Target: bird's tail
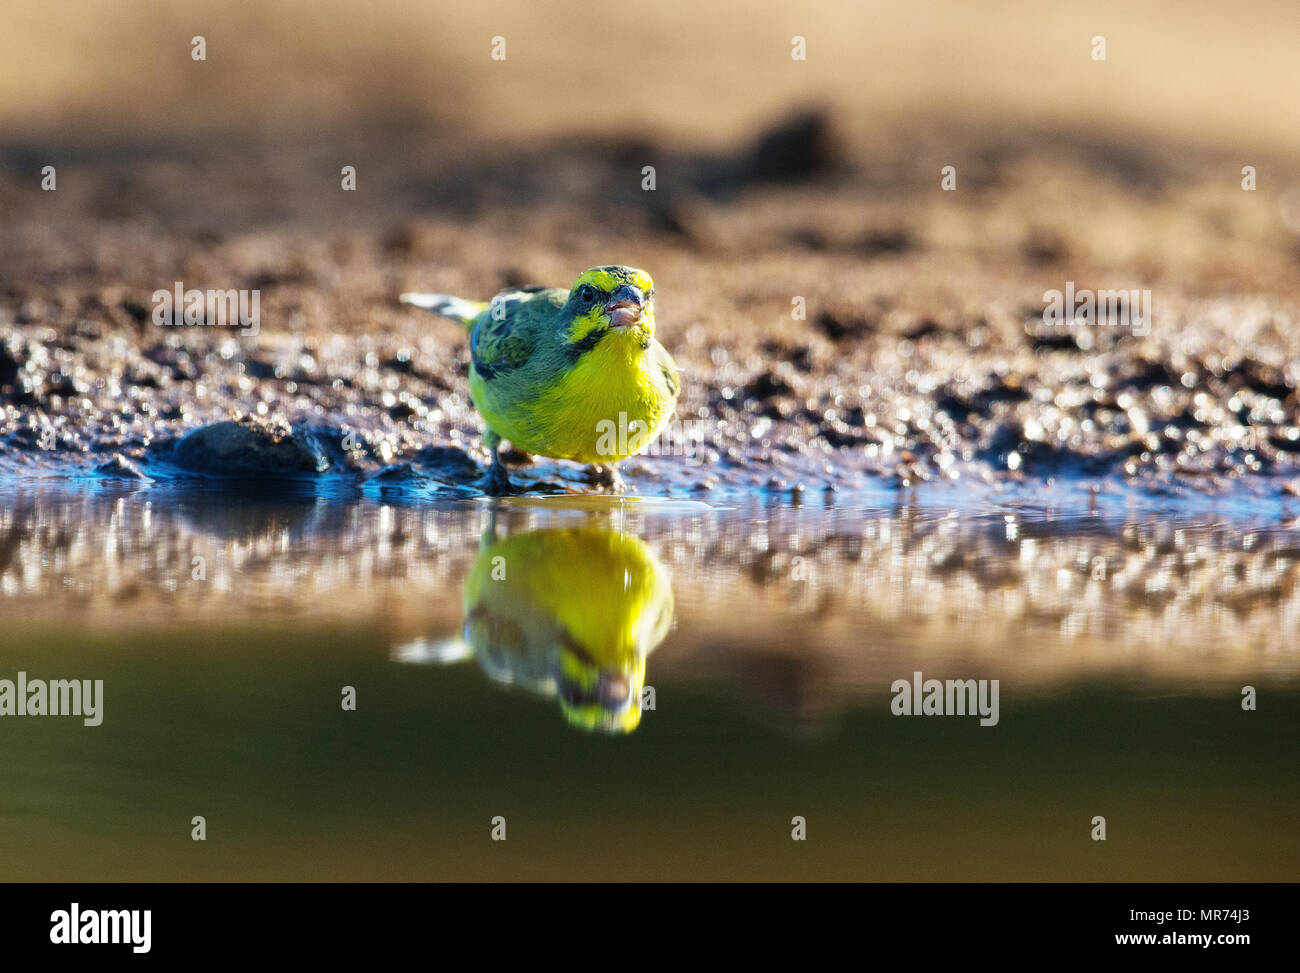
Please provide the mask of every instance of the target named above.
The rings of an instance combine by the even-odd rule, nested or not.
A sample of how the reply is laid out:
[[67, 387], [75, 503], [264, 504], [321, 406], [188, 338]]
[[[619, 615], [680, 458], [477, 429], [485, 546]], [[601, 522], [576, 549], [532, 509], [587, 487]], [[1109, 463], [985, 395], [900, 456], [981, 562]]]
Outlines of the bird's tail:
[[468, 327], [480, 314], [490, 306], [487, 302], [476, 302], [449, 295], [426, 293], [402, 293], [399, 298], [402, 303], [410, 304], [456, 321]]

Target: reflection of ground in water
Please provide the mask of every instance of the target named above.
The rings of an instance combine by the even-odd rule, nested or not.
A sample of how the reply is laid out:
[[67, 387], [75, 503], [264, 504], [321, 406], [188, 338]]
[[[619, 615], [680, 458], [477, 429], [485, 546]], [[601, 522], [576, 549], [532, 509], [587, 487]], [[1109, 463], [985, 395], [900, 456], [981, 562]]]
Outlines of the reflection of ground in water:
[[[576, 498], [421, 506], [284, 497], [271, 503], [222, 492], [72, 490], [40, 483], [12, 490], [0, 518], [0, 677], [104, 679], [104, 722], [4, 720], [6, 787], [0, 803], [0, 878], [154, 879], [631, 877], [1233, 880], [1286, 878], [1300, 861], [1295, 815], [1297, 548], [1288, 529], [1189, 520], [941, 512], [922, 507], [820, 509]], [[927, 678], [1000, 680], [1000, 721], [893, 717], [891, 684], [921, 671]], [[196, 855], [186, 822], [201, 812], [221, 839], [221, 856]], [[510, 820], [509, 854], [490, 853], [484, 824], [500, 813]], [[1106, 815], [1112, 833], [1102, 852], [1086, 836], [1094, 814]], [[407, 665], [449, 648], [477, 665]], [[792, 814], [809, 821], [808, 846], [788, 840]], [[1241, 686], [1258, 688], [1259, 711], [1241, 710]], [[641, 684], [657, 691], [654, 710], [636, 705]], [[339, 688], [351, 686], [359, 706], [342, 712]], [[492, 580], [492, 558], [505, 552], [506, 579]], [[500, 691], [504, 681], [554, 699]], [[636, 732], [589, 735], [572, 727]]]
[[[574, 698], [590, 698], [589, 674], [578, 674], [583, 653], [629, 654], [635, 624], [661, 626], [669, 576], [677, 604], [674, 629], [654, 658], [663, 672], [718, 682], [798, 721], [812, 719], [925, 664], [1047, 685], [1098, 675], [1222, 681], [1268, 674], [1292, 680], [1298, 670], [1293, 633], [1300, 628], [1300, 550], [1292, 529], [1151, 515], [1107, 516], [938, 511], [904, 506], [872, 510], [772, 505], [717, 509], [699, 503], [575, 497], [436, 505], [331, 502], [314, 496], [251, 503], [246, 495], [216, 492], [166, 494], [34, 486], [13, 491], [0, 524], [0, 594], [12, 625], [33, 630], [68, 624], [130, 631], [232, 621], [276, 625], [367, 623], [388, 646], [464, 635], [475, 649], [513, 611], [524, 611], [531, 626], [548, 615], [552, 630], [519, 631], [515, 655], [480, 654], [480, 663], [501, 678], [550, 691], [557, 661], [525, 660], [535, 638], [587, 639], [569, 660]], [[604, 555], [648, 587], [629, 603], [602, 589], [602, 562], [576, 538], [597, 538], [603, 530], [628, 539]], [[504, 601], [493, 608], [489, 527], [493, 518], [502, 548], [518, 565], [500, 593]]]

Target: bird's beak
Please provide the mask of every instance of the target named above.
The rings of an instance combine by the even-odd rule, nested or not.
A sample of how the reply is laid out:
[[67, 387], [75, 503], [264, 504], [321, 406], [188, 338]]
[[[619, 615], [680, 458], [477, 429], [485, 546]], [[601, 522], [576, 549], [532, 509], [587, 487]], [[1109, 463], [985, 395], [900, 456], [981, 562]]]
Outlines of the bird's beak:
[[615, 328], [632, 325], [641, 319], [645, 303], [645, 297], [639, 288], [631, 285], [621, 285], [611, 296], [606, 306], [610, 321], [610, 326]]

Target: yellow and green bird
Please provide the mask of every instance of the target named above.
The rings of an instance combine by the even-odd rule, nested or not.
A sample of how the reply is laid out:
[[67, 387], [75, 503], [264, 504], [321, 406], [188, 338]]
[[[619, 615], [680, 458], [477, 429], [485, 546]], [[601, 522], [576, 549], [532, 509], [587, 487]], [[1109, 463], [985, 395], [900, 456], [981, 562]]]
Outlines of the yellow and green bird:
[[567, 722], [582, 729], [617, 733], [631, 731], [639, 724], [647, 658], [669, 631], [673, 615], [673, 600], [667, 573], [642, 540], [633, 535], [600, 527], [538, 530], [497, 540], [490, 536], [465, 581], [463, 599], [465, 618], [463, 636], [491, 677], [557, 697]]
[[469, 382], [472, 401], [486, 424], [484, 442], [493, 457], [484, 488], [492, 494], [510, 493], [510, 482], [498, 452], [502, 439], [529, 453], [592, 464], [601, 481], [614, 490], [622, 487], [614, 463], [645, 450], [674, 412], [679, 388], [678, 371], [670, 355], [655, 338], [654, 283], [646, 272], [626, 266], [601, 266], [582, 272], [570, 289], [539, 287], [507, 289], [486, 303], [446, 295], [407, 293], [400, 300], [460, 322], [468, 332], [471, 362]]
[[460, 636], [451, 638], [424, 637], [397, 645], [393, 656], [405, 663], [454, 663], [473, 658], [493, 681], [556, 699], [567, 722], [581, 730], [627, 734], [641, 722], [647, 659], [671, 629], [674, 607], [669, 574], [644, 542], [634, 535], [597, 526], [540, 529], [499, 538], [494, 523], [482, 535], [478, 557], [466, 575], [463, 591], [464, 620]]

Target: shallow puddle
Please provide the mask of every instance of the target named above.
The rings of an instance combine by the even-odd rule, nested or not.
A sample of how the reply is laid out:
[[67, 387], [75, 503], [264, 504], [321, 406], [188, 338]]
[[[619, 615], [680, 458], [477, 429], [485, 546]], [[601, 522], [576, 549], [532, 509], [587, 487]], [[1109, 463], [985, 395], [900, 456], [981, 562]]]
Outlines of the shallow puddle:
[[[0, 718], [0, 879], [417, 879], [511, 877], [1238, 880], [1291, 878], [1300, 864], [1296, 751], [1300, 738], [1300, 539], [1285, 517], [1068, 506], [839, 502], [720, 502], [572, 496], [422, 502], [196, 486], [129, 489], [90, 480], [9, 483], [0, 515], [0, 680], [19, 681], [102, 680], [97, 726], [73, 715]], [[1107, 842], [1091, 841], [1097, 815], [1106, 818]], [[207, 842], [190, 840], [195, 816], [204, 818]], [[801, 817], [809, 840], [790, 841]]]

